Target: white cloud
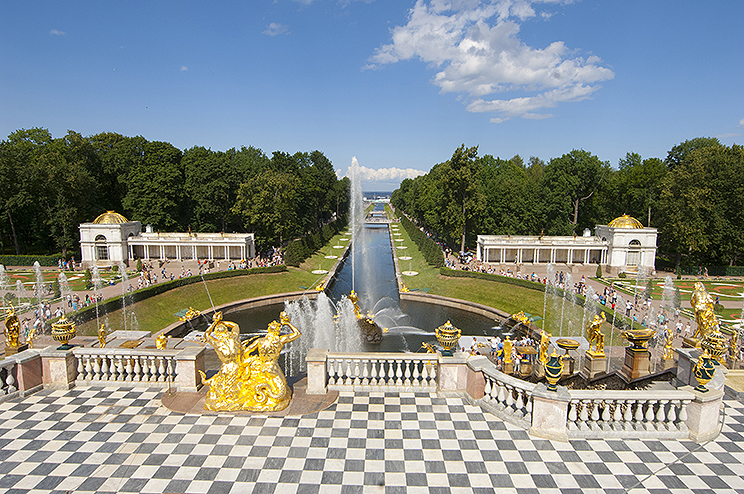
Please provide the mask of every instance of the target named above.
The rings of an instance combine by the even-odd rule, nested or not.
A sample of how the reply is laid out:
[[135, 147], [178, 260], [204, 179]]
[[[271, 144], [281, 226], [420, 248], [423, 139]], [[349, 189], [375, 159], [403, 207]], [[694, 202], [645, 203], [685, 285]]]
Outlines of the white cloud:
[[290, 34], [289, 26], [278, 23], [273, 23], [272, 21], [262, 33], [272, 37], [283, 34]]
[[181, 65], [180, 71], [188, 71], [188, 67], [184, 65], [182, 67]]
[[739, 121], [739, 125], [740, 127], [744, 127], [744, 118]]
[[[516, 116], [530, 119], [547, 118], [553, 115], [536, 113], [543, 109], [555, 107], [559, 103], [580, 101], [587, 98], [600, 87], [595, 83], [614, 78], [614, 72], [600, 65], [601, 61], [596, 55], [585, 58], [576, 55], [561, 41], [556, 41], [544, 48], [529, 47], [519, 39], [520, 22], [538, 17], [535, 6], [548, 0], [435, 0], [418, 0], [409, 13], [408, 23], [392, 29], [392, 43], [381, 46], [370, 59], [366, 68], [379, 68], [385, 65], [411, 59], [418, 59], [439, 70], [431, 81], [444, 92], [467, 93], [472, 99], [468, 106], [468, 111], [497, 113], [492, 122], [499, 123]], [[526, 95], [509, 99], [501, 99], [494, 96], [507, 92], [517, 92]], [[543, 21], [553, 15], [540, 12]], [[556, 0], [551, 3], [571, 3], [567, 0]]]
[[52, 29], [50, 32], [51, 35], [65, 35], [66, 33], [62, 31], [56, 29]]

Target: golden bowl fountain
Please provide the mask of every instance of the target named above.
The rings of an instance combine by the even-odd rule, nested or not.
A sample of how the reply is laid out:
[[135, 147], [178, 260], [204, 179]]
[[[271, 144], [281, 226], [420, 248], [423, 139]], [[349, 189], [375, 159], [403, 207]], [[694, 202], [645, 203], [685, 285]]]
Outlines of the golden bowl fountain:
[[443, 349], [442, 354], [444, 356], [453, 356], [451, 349], [457, 346], [461, 334], [461, 330], [453, 326], [449, 320], [446, 323], [436, 329], [435, 333], [437, 340]]
[[569, 356], [569, 351], [578, 349], [580, 345], [578, 341], [571, 339], [565, 338], [561, 338], [556, 341], [557, 346], [566, 351], [565, 352], [565, 356]]
[[623, 332], [622, 334], [633, 346], [630, 348], [634, 351], [647, 351], [647, 342], [655, 335], [655, 330], [651, 329], [634, 329]]
[[76, 328], [74, 322], [68, 321], [64, 315], [56, 322], [52, 324], [52, 338], [56, 341], [62, 343], [62, 346], [58, 347], [58, 350], [68, 350], [74, 346], [67, 343], [76, 335]]

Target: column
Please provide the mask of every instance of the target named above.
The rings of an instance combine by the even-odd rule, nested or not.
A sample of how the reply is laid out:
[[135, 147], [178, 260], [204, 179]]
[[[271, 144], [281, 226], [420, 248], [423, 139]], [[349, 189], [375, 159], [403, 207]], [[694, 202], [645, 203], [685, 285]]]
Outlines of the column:
[[208, 247], [208, 257], [209, 261], [213, 261], [214, 259], [213, 249], [213, 245], [210, 244]]

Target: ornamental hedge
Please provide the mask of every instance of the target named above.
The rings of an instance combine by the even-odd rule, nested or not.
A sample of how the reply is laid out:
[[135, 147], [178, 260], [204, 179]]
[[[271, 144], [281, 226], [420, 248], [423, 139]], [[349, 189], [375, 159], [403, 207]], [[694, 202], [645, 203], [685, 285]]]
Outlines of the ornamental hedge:
[[420, 250], [428, 264], [434, 267], [441, 267], [445, 265], [444, 256], [441, 248], [437, 243], [418, 228], [404, 215], [398, 214], [402, 225], [410, 237]]
[[284, 255], [284, 261], [286, 265], [297, 267], [304, 261], [311, 256], [330, 241], [338, 232], [346, 226], [346, 216], [342, 216], [336, 220], [325, 225], [321, 229], [304, 236], [293, 241], [287, 246]]
[[66, 259], [61, 253], [60, 254], [48, 255], [0, 255], [0, 264], [7, 266], [32, 266], [37, 260], [41, 266], [58, 266], [58, 259]]

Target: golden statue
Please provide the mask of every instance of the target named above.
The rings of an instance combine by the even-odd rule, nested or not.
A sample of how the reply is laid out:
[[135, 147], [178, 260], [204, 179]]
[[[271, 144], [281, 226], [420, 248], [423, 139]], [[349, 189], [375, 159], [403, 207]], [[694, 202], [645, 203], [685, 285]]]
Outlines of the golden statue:
[[714, 301], [701, 282], [694, 283], [694, 290], [690, 298], [690, 302], [695, 314], [695, 319], [697, 323], [697, 329], [692, 337], [702, 340], [710, 333], [717, 330], [719, 323], [714, 311]]
[[167, 338], [170, 338], [170, 336], [166, 337], [164, 333], [160, 335], [155, 338], [156, 349], [160, 350], [164, 350], [167, 349]]
[[666, 336], [664, 346], [664, 351], [661, 359], [667, 360], [674, 359], [673, 341], [674, 335], [671, 330], [666, 330]]
[[105, 326], [105, 324], [101, 324], [99, 329], [98, 332], [98, 336], [99, 344], [100, 348], [105, 348], [107, 343], [106, 339], [107, 333]]
[[189, 307], [187, 311], [183, 316], [179, 317], [179, 320], [184, 321], [188, 321], [197, 317], [201, 315], [201, 312], [191, 307]]
[[[205, 409], [215, 411], [278, 411], [287, 407], [291, 398], [291, 391], [288, 387], [284, 375], [277, 362], [284, 345], [302, 336], [284, 311], [280, 315], [280, 322], [274, 321], [269, 324], [266, 336], [255, 338], [250, 342], [241, 343], [239, 326], [235, 322], [223, 321], [221, 312], [216, 312], [212, 323], [207, 329], [203, 338], [214, 348], [223, 364], [217, 374], [208, 380], [201, 370], [202, 381], [210, 387], [205, 400]], [[292, 331], [285, 335], [280, 334], [282, 326], [288, 326]], [[257, 351], [257, 355], [250, 355], [252, 351]]]
[[19, 345], [20, 327], [20, 323], [11, 304], [10, 309], [6, 309], [6, 314], [4, 334], [6, 339], [5, 347], [17, 348]]
[[512, 350], [513, 342], [507, 336], [503, 342], [503, 358], [505, 363], [512, 363]]
[[525, 311], [521, 311], [517, 313], [512, 315], [511, 318], [520, 322], [526, 325], [527, 325], [531, 322], [527, 316], [524, 312]]
[[357, 294], [356, 294], [354, 290], [351, 290], [350, 294], [347, 298], [352, 302], [354, 307], [354, 311], [358, 319], [362, 317], [358, 303], [359, 299]]
[[38, 336], [36, 333], [37, 329], [37, 325], [32, 325], [26, 338], [26, 344], [27, 342], [29, 348], [33, 349], [34, 348], [33, 343], [34, 339]]
[[538, 359], [540, 363], [545, 364], [548, 359], [547, 351], [548, 353], [548, 348], [552, 334], [542, 329], [540, 335], [539, 355]]
[[[587, 327], [589, 346], [587, 353], [595, 357], [605, 357], [604, 348], [604, 335], [601, 330], [601, 326], [607, 320], [603, 311], [600, 315], [595, 315], [592, 321], [590, 321]], [[594, 344], [595, 350], [591, 350]]]

